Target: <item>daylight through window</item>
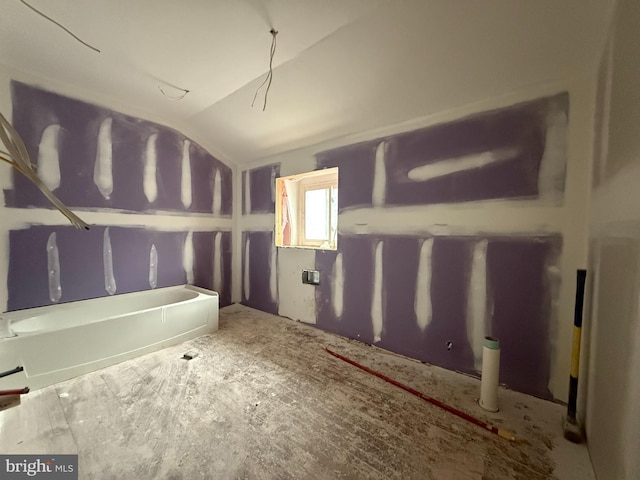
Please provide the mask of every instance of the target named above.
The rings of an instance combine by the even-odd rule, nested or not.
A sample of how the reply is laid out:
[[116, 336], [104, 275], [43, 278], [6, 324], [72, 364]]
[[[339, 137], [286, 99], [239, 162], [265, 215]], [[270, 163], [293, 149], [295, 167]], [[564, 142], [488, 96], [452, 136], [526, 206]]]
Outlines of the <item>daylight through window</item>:
[[276, 242], [276, 246], [326, 249], [335, 250], [337, 246], [338, 206], [338, 168], [331, 168], [292, 176], [276, 178]]

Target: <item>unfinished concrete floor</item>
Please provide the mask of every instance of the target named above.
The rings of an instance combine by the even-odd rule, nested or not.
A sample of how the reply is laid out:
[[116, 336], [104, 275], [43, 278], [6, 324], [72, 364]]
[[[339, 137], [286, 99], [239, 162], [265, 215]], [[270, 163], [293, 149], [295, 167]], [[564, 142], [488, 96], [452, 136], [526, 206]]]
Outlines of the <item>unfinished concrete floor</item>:
[[[501, 390], [501, 412], [492, 415], [478, 408], [479, 380], [416, 362], [294, 322], [236, 305], [222, 309], [219, 332], [25, 395], [21, 406], [0, 412], [0, 453], [79, 453], [80, 478], [111, 479], [352, 479], [534, 479], [587, 480], [594, 478], [585, 445], [574, 445], [562, 439], [561, 406], [508, 390]], [[469, 413], [515, 433], [518, 441], [511, 443], [333, 357], [322, 350], [325, 346]], [[198, 350], [199, 356], [189, 362], [180, 358], [185, 351]]]

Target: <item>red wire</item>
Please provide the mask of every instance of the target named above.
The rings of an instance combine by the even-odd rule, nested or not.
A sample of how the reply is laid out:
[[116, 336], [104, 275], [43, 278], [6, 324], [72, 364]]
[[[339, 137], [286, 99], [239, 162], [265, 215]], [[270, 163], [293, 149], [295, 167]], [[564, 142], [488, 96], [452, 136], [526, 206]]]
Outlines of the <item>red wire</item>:
[[[493, 433], [502, 436], [498, 428], [444, 403], [397, 381], [383, 374], [371, 369], [337, 353], [325, 348], [326, 351], [333, 356], [350, 364], [385, 381], [402, 389], [422, 399], [447, 411], [476, 425], [488, 430]], [[510, 439], [515, 440], [512, 436]]]
[[22, 389], [6, 390], [0, 390], [0, 396], [13, 395], [18, 395], [25, 394], [29, 393], [29, 389], [30, 388], [26, 387]]

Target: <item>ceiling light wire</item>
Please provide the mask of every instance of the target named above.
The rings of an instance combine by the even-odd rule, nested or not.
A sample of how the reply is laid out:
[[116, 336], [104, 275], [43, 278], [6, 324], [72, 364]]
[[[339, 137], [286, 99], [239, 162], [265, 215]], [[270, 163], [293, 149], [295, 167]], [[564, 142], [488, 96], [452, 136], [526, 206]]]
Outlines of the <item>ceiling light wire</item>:
[[71, 31], [55, 20], [40, 11], [36, 8], [31, 5], [24, 0], [20, 0], [20, 2], [44, 18], [48, 20], [56, 25], [62, 29], [82, 44], [98, 53], [101, 53], [101, 51], [81, 39]]
[[174, 96], [168, 95], [158, 84], [158, 88], [163, 95], [168, 98], [175, 101], [178, 101], [182, 99], [189, 93], [190, 93], [190, 90], [185, 89], [178, 87], [172, 86], [172, 87], [182, 91], [184, 92], [182, 95], [178, 96]]
[[276, 38], [278, 31], [272, 28], [270, 32], [272, 36], [272, 42], [270, 50], [269, 72], [268, 72], [267, 76], [261, 85], [257, 89], [254, 96], [251, 106], [253, 107], [259, 91], [266, 83], [267, 85], [264, 97], [263, 111], [265, 111], [267, 103], [267, 98], [268, 94], [271, 84], [273, 76], [273, 60], [276, 50]]

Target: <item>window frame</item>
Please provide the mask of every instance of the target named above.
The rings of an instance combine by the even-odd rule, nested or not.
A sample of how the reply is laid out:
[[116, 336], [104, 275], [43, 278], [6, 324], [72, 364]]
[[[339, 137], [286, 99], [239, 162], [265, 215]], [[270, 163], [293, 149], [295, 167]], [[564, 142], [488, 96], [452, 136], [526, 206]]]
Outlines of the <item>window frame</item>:
[[[282, 206], [280, 202], [276, 206], [274, 242], [276, 246], [287, 248], [304, 248], [326, 250], [337, 250], [337, 227], [339, 215], [337, 205], [332, 209], [332, 197], [338, 201], [337, 194], [339, 187], [339, 173], [338, 166], [326, 169], [313, 171], [301, 174], [275, 178], [277, 203], [281, 201], [282, 187], [287, 182], [295, 182], [295, 193], [288, 190], [288, 196], [295, 195], [295, 211], [291, 211], [291, 216], [295, 218], [295, 225], [294, 234], [291, 239], [291, 245], [284, 245], [282, 235]], [[328, 189], [327, 206], [327, 217], [328, 239], [317, 240], [306, 238], [306, 192], [314, 190], [323, 190]], [[337, 226], [332, 232], [332, 225]], [[292, 200], [290, 196], [290, 205]]]
[[[327, 242], [330, 246], [334, 243], [331, 238], [332, 234], [331, 230], [333, 211], [332, 213], [331, 202], [333, 190], [337, 188], [336, 184], [337, 182], [331, 179], [326, 179], [316, 180], [312, 177], [303, 179], [300, 183], [298, 194], [299, 216], [298, 220], [300, 225], [299, 232], [298, 244], [303, 246], [319, 248]], [[306, 229], [306, 213], [307, 207], [306, 196], [306, 192], [316, 190], [327, 190], [327, 215], [326, 219], [327, 223], [328, 238], [319, 240], [307, 238]]]

